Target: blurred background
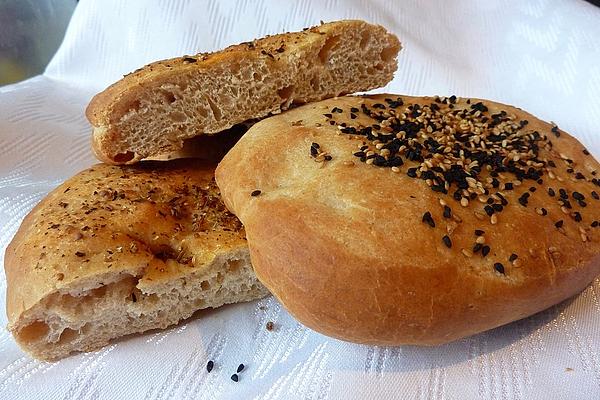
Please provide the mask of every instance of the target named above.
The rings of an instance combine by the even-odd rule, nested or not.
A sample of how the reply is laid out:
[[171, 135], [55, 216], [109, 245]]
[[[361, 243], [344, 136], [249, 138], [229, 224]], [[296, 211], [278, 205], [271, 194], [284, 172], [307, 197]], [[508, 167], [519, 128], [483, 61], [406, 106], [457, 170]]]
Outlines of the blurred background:
[[[67, 26], [78, 0], [0, 0], [0, 86], [19, 81], [38, 74], [42, 73], [61, 43]], [[586, 0], [591, 3], [600, 6], [600, 0]]]
[[77, 0], [0, 0], [0, 86], [19, 81], [38, 74], [42, 73], [62, 41], [68, 23], [77, 3]]

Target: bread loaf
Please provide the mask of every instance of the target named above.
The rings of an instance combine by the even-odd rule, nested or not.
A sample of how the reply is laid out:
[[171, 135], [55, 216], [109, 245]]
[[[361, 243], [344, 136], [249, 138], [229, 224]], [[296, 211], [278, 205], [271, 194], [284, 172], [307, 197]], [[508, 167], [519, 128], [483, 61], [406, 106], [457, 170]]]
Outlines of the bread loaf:
[[255, 124], [218, 165], [216, 179], [228, 208], [244, 223], [256, 275], [299, 321], [321, 333], [354, 342], [382, 345], [433, 345], [449, 342], [532, 315], [580, 292], [600, 273], [600, 165], [581, 143], [564, 131], [517, 108], [487, 100], [431, 97], [387, 96], [341, 97], [303, 106]]
[[202, 134], [213, 135], [236, 124], [278, 113], [294, 104], [309, 102], [342, 94], [368, 90], [385, 85], [391, 80], [397, 67], [396, 56], [400, 48], [399, 40], [383, 28], [360, 21], [339, 21], [324, 24], [299, 32], [276, 35], [229, 47], [219, 52], [198, 54], [152, 63], [126, 76], [93, 98], [85, 113], [93, 126], [93, 147], [100, 161], [116, 164], [130, 164], [142, 159], [176, 151], [183, 147], [186, 140]]
[[75, 352], [95, 350], [114, 338], [151, 329], [167, 327], [191, 316], [196, 310], [265, 297], [267, 291], [256, 279], [250, 263], [243, 228], [238, 219], [225, 209], [213, 179], [214, 165], [189, 159], [170, 162], [146, 162], [134, 167], [123, 167], [100, 164], [81, 172], [57, 188], [30, 212], [7, 249], [5, 259], [7, 282], [7, 311], [10, 330], [21, 347], [36, 358], [53, 360]]

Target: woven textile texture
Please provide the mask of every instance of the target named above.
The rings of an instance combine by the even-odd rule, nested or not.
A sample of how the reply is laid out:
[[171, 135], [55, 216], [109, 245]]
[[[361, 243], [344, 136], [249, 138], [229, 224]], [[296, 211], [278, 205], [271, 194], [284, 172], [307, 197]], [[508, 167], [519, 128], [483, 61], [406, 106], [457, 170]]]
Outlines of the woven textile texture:
[[[600, 9], [584, 1], [540, 0], [523, 1], [263, 0], [162, 0], [80, 0], [64, 41], [43, 75], [0, 89], [0, 248], [2, 255], [24, 216], [42, 197], [68, 177], [96, 162], [90, 150], [90, 128], [83, 111], [91, 96], [125, 74], [153, 60], [217, 49], [253, 38], [343, 18], [359, 18], [384, 25], [404, 42], [395, 79], [383, 90], [412, 95], [450, 94], [486, 98], [519, 106], [546, 120], [551, 120], [580, 139], [596, 157], [600, 156]], [[437, 348], [398, 347], [394, 348], [361, 346], [330, 339], [304, 328], [290, 317], [273, 298], [204, 312], [198, 317], [170, 329], [127, 338], [94, 353], [73, 356], [56, 363], [39, 362], [23, 354], [6, 331], [0, 329], [0, 399], [255, 399], [594, 399], [600, 399], [600, 279], [579, 296], [532, 317], [486, 333]], [[229, 380], [240, 362], [246, 365], [238, 383]], [[6, 282], [0, 274], [0, 303], [4, 307]], [[216, 362], [213, 372], [206, 374], [205, 365], [210, 358]], [[265, 330], [267, 321], [274, 321], [274, 331]], [[6, 315], [0, 312], [0, 325], [6, 326]]]

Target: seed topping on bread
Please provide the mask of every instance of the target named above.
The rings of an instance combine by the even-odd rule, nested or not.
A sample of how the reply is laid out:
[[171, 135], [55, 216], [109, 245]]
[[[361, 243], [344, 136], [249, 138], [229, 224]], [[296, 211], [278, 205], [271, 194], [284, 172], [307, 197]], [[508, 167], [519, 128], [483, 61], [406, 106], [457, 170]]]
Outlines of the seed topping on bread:
[[[372, 167], [389, 168], [395, 173], [403, 172], [411, 178], [424, 180], [430, 189], [442, 196], [450, 196], [465, 209], [472, 209], [478, 219], [491, 225], [497, 225], [505, 207], [522, 207], [547, 218], [552, 203], [556, 203], [557, 209], [575, 223], [585, 222], [583, 212], [591, 198], [600, 200], [599, 194], [592, 190], [588, 195], [578, 191], [569, 192], [560, 185], [566, 179], [587, 181], [600, 186], [596, 170], [585, 170], [566, 155], [555, 151], [553, 140], [561, 140], [561, 131], [554, 123], [547, 133], [528, 128], [529, 121], [506, 111], [492, 112], [483, 101], [437, 96], [427, 105], [405, 103], [401, 97], [385, 98], [384, 102], [364, 102], [359, 106], [345, 110], [335, 107], [323, 114], [330, 125], [337, 125], [340, 135], [344, 134], [357, 141], [357, 148], [351, 156]], [[478, 235], [472, 249], [460, 249], [467, 258], [477, 254], [485, 257], [492, 251], [482, 235]], [[451, 234], [457, 226], [454, 222], [447, 225], [446, 234], [440, 238], [445, 247], [452, 248]], [[545, 194], [549, 197], [547, 203], [540, 207], [530, 207], [530, 199]], [[443, 219], [453, 218], [452, 208], [440, 197]], [[524, 190], [517, 198], [516, 204], [510, 204], [505, 196], [507, 191]], [[426, 210], [421, 221], [435, 229], [435, 222], [431, 212]], [[505, 275], [509, 272], [501, 262], [494, 262], [492, 267], [500, 274]], [[552, 221], [561, 234], [566, 234], [563, 227], [564, 219]], [[579, 238], [584, 242], [589, 241], [587, 230], [582, 225]], [[310, 151], [313, 157], [322, 150], [314, 142]], [[509, 260], [511, 266], [517, 264], [518, 255], [513, 253]], [[350, 122], [336, 122], [337, 115], [347, 120], [348, 113]], [[598, 227], [600, 222], [593, 220], [589, 226]], [[591, 156], [584, 147], [583, 155]]]

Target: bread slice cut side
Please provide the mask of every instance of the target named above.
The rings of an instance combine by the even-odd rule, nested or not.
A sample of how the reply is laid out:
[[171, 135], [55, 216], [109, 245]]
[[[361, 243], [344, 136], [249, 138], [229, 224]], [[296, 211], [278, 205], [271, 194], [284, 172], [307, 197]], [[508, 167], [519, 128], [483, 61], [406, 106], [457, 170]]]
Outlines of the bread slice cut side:
[[359, 21], [348, 20], [323, 24], [300, 32], [281, 34], [229, 47], [222, 51], [161, 61], [146, 66], [125, 77], [94, 97], [85, 112], [93, 127], [93, 148], [100, 161], [116, 164], [130, 164], [142, 159], [180, 150], [185, 140], [201, 134], [212, 135], [245, 121], [260, 118], [286, 110], [293, 104], [301, 104], [349, 93], [364, 91], [383, 86], [391, 80], [397, 67], [396, 56], [401, 47], [398, 39], [382, 27]]
[[215, 164], [191, 159], [164, 162], [144, 162], [133, 167], [97, 165], [74, 176], [49, 194], [25, 219], [6, 252], [7, 300], [8, 327], [21, 347], [37, 359], [55, 360], [76, 351], [91, 351], [107, 344], [111, 339], [152, 329], [165, 328], [191, 316], [196, 310], [265, 297], [269, 293], [255, 276], [250, 261], [243, 227], [237, 218], [226, 210], [213, 179]]
[[268, 293], [256, 279], [246, 250], [228, 258], [220, 258], [205, 266], [207, 272], [202, 273], [192, 272], [159, 287], [148, 288], [139, 283], [144, 277], [127, 274], [107, 274], [96, 279], [91, 287], [82, 286], [59, 290], [48, 295], [31, 309], [27, 311], [11, 329], [17, 342], [34, 357], [49, 360], [58, 359], [74, 351], [92, 351], [108, 344], [111, 339], [159, 328], [166, 328], [192, 316], [194, 312], [207, 308], [214, 308], [227, 304], [248, 301], [263, 297]]

